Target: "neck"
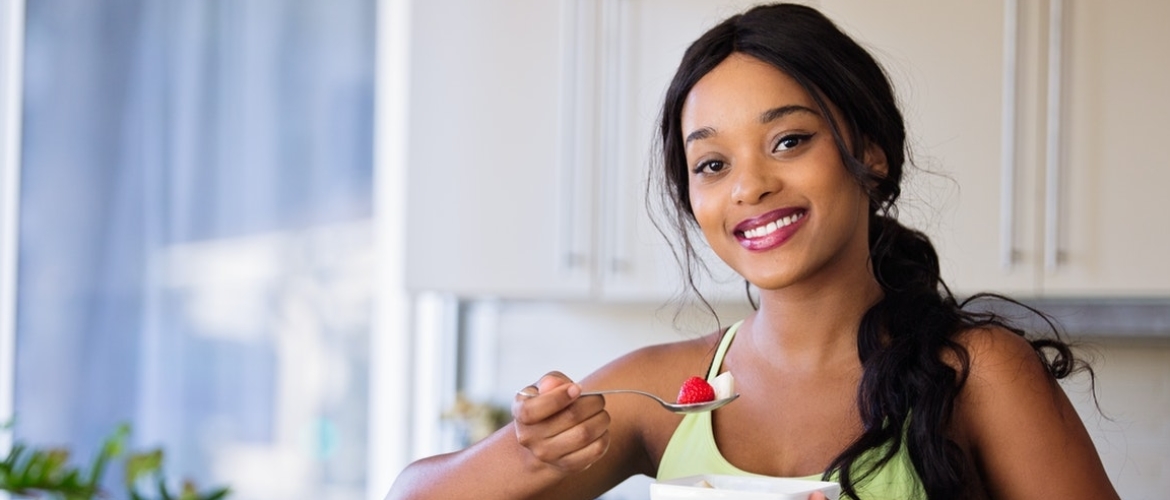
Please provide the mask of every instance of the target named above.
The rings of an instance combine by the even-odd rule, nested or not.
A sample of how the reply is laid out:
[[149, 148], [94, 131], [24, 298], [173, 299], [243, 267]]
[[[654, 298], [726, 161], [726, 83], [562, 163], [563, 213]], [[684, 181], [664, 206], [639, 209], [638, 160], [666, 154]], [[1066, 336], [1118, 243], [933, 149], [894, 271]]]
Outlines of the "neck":
[[835, 280], [835, 284], [814, 283], [777, 290], [761, 290], [759, 310], [745, 322], [754, 351], [776, 363], [803, 370], [815, 370], [857, 360], [857, 335], [862, 316], [882, 297], [882, 290], [870, 270], [860, 273], [853, 273], [854, 279]]

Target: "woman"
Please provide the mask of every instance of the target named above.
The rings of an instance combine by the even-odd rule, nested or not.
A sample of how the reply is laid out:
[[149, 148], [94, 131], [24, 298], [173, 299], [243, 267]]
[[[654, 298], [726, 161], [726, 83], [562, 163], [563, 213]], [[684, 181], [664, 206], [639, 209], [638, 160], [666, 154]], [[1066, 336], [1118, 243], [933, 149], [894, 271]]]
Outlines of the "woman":
[[[758, 6], [711, 29], [688, 49], [666, 95], [661, 122], [663, 191], [671, 200], [688, 263], [693, 257], [686, 227], [696, 224], [715, 253], [759, 291], [757, 311], [731, 327], [698, 339], [642, 349], [615, 360], [579, 383], [552, 372], [527, 389], [539, 395], [515, 399], [513, 424], [467, 450], [415, 462], [399, 477], [388, 498], [595, 498], [634, 473], [665, 479], [701, 473], [752, 474], [840, 481], [846, 499], [954, 499], [1117, 498], [1085, 429], [1056, 381], [1078, 365], [1060, 340], [1029, 340], [995, 316], [964, 311], [941, 282], [936, 253], [926, 236], [902, 226], [892, 217], [905, 159], [905, 129], [888, 80], [874, 58], [814, 9], [796, 5]], [[583, 389], [632, 388], [672, 395], [684, 379], [706, 368], [709, 379], [726, 370], [734, 373], [739, 400], [714, 412], [683, 417], [663, 411], [645, 398], [580, 396]]]

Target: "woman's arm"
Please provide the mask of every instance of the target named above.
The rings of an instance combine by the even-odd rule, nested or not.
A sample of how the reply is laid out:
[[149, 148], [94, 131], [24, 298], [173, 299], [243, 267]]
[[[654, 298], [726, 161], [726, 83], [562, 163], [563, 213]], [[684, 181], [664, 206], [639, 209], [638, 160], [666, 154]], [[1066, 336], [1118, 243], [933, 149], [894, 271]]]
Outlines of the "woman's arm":
[[540, 395], [530, 398], [518, 396], [513, 405], [514, 421], [488, 438], [465, 450], [419, 460], [403, 471], [392, 487], [386, 499], [440, 499], [463, 498], [492, 499], [524, 499], [528, 498], [589, 499], [595, 498], [628, 476], [628, 458], [635, 447], [630, 441], [631, 430], [628, 425], [613, 424], [603, 398], [592, 396], [580, 397], [581, 387], [560, 373], [551, 373], [537, 383]]
[[391, 488], [386, 500], [471, 498], [482, 499], [594, 499], [632, 475], [646, 472], [650, 468], [643, 441], [643, 423], [647, 405], [638, 398], [615, 398], [608, 402], [600, 396], [580, 397], [581, 387], [639, 387], [635, 383], [646, 384], [646, 366], [655, 364], [658, 349], [648, 348], [616, 360], [589, 377], [580, 386], [560, 373], [549, 373], [538, 382], [539, 395], [531, 398], [516, 396], [512, 410], [514, 421], [485, 440], [465, 450], [419, 460], [403, 471]]
[[1074, 408], [1058, 383], [1047, 371], [1028, 342], [1004, 329], [981, 329], [967, 332], [960, 341], [968, 348], [971, 360], [970, 375], [956, 402], [956, 425], [966, 441], [991, 498], [1005, 500], [1046, 498], [1106, 500], [1119, 498], [1105, 472], [1095, 447]]

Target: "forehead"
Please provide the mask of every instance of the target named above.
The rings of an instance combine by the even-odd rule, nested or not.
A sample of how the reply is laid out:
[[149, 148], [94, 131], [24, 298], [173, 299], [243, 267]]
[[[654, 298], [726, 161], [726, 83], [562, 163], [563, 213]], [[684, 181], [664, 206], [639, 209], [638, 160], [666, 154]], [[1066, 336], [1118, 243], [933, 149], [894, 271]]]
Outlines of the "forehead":
[[805, 89], [791, 77], [768, 63], [744, 54], [734, 53], [701, 78], [692, 89], [684, 102], [681, 118], [681, 123], [684, 136], [693, 130], [703, 127], [723, 128], [747, 119], [756, 122], [762, 112], [781, 106], [797, 104], [813, 109], [819, 108]]

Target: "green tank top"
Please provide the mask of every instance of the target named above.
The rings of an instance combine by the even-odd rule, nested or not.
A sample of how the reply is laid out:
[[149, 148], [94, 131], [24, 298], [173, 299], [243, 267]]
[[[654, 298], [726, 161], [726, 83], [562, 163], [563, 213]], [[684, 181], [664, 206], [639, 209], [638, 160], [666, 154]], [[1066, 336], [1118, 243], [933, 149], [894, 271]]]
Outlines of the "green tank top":
[[[731, 464], [720, 452], [713, 433], [711, 411], [686, 415], [674, 432], [661, 459], [657, 475], [658, 481], [702, 474], [714, 474], [752, 476], [763, 476], [742, 470]], [[920, 480], [911, 463], [905, 447], [903, 445], [889, 462], [854, 485], [862, 500], [903, 500], [924, 498]], [[707, 380], [712, 380], [719, 372], [724, 357], [742, 321], [730, 327], [718, 346]], [[820, 474], [796, 479], [821, 480]], [[873, 450], [869, 455], [877, 458], [880, 450]], [[828, 480], [837, 481], [835, 471]]]

